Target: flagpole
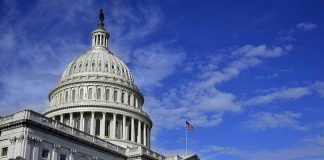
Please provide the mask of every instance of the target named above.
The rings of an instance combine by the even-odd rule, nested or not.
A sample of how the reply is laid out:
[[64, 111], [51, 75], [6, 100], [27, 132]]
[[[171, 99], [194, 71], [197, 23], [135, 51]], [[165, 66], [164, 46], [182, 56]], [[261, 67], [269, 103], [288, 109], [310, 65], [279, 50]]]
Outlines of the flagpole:
[[185, 129], [185, 133], [186, 147], [186, 153], [185, 158], [187, 158], [188, 154], [188, 140], [187, 131], [188, 133], [186, 126]]

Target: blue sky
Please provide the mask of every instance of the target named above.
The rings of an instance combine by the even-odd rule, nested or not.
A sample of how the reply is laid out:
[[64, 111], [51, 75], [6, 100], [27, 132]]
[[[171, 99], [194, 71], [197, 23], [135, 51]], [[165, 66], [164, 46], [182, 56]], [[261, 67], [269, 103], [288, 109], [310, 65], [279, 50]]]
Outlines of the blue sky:
[[315, 160], [324, 159], [324, 93], [323, 60], [324, 40], [323, 1], [293, 1], [289, 0], [271, 1], [187, 1], [183, 0], [163, 1], [96, 1], [92, 0], [68, 1], [63, 0], [51, 1], [26, 1], [4, 0], [0, 2], [0, 55], [0, 98], [1, 114], [7, 114], [27, 108], [40, 111], [48, 106], [47, 95], [59, 79], [66, 65], [74, 58], [85, 52], [90, 46], [90, 32], [96, 27], [98, 10], [103, 7], [106, 15], [106, 28], [110, 32], [109, 49], [127, 64], [133, 73], [136, 82], [145, 96], [145, 109], [154, 121], [153, 134], [153, 149], [167, 155], [175, 153], [185, 154], [184, 127], [185, 116], [193, 124], [194, 130], [189, 136], [189, 153], [198, 153], [201, 159], [212, 160], [216, 159], [229, 160]]

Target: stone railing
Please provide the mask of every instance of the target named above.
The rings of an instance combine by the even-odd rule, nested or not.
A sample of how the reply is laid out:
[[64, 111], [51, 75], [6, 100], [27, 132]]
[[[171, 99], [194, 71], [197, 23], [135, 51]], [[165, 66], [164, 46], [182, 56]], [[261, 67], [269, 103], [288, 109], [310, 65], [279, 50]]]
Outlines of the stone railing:
[[147, 149], [143, 147], [134, 147], [132, 148], [128, 148], [126, 149], [126, 153], [128, 156], [137, 155], [146, 155], [155, 159], [162, 160], [166, 160], [166, 157], [158, 153], [151, 150]]
[[30, 110], [22, 110], [24, 111], [17, 112], [13, 114], [6, 116], [0, 117], [0, 127], [13, 122], [23, 120], [29, 120], [51, 128], [53, 128], [60, 131], [65, 133], [66, 134], [76, 137], [96, 145], [115, 151], [119, 153], [124, 154], [126, 153], [126, 149], [124, 148], [108, 142], [97, 137], [81, 131], [77, 129], [64, 124], [46, 117], [41, 114], [38, 113]]

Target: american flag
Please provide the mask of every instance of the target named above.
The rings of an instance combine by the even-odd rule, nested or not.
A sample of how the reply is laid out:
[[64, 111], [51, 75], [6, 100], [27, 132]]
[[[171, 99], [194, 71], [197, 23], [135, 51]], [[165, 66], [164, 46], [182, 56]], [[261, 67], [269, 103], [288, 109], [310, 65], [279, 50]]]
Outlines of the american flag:
[[191, 133], [193, 131], [193, 127], [192, 124], [190, 124], [187, 120], [186, 122], [186, 127]]

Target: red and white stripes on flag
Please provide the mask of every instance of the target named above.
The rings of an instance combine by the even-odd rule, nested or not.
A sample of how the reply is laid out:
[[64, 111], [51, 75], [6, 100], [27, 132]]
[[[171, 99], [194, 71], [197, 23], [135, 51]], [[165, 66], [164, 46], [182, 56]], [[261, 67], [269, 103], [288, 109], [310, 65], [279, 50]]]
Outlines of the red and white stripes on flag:
[[190, 124], [187, 120], [186, 122], [186, 127], [191, 133], [193, 131], [193, 127], [192, 124]]

